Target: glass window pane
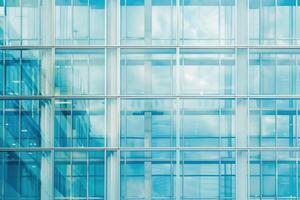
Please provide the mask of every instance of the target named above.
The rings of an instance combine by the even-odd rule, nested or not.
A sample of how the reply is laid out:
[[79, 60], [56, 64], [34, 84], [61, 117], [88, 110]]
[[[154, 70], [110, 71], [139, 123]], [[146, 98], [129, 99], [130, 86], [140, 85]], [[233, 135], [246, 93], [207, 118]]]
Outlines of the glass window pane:
[[71, 1], [65, 0], [56, 0], [55, 5], [56, 37], [56, 44], [61, 45], [71, 45], [104, 44], [105, 42], [105, 0], [97, 0], [77, 0]]
[[5, 75], [3, 83], [5, 84], [5, 95], [20, 95], [29, 96], [42, 95], [46, 95], [50, 94], [51, 90], [50, 84], [51, 82], [51, 67], [52, 63], [51, 58], [51, 51], [47, 50], [7, 50], [3, 52], [3, 59], [4, 59], [2, 67], [3, 73]]
[[235, 30], [235, 19], [234, 21], [235, 13], [235, 1], [229, 0], [207, 0], [195, 1], [181, 0], [181, 16], [182, 14], [181, 31], [180, 39], [182, 44], [195, 45], [230, 45], [234, 43], [235, 38], [234, 34]]
[[[48, 25], [52, 22], [50, 10], [51, 11], [51, 0], [30, 0], [32, 1], [24, 0], [23, 1], [17, 0], [11, 0], [1, 4], [0, 13], [0, 26], [2, 30], [1, 37], [2, 44], [9, 45], [47, 45], [51, 44], [51, 32], [52, 28]], [[5, 38], [5, 41], [2, 40]]]
[[295, 51], [286, 49], [270, 50], [272, 49], [265, 50], [252, 49], [250, 52], [250, 80], [250, 94], [262, 94], [271, 95], [276, 94], [280, 95], [297, 94], [299, 93], [297, 85], [298, 80], [298, 76], [300, 68], [297, 64], [297, 58], [299, 54], [298, 50]]
[[170, 147], [175, 145], [175, 129], [174, 131], [175, 123], [175, 118], [174, 114], [175, 110], [175, 105], [173, 100], [161, 99], [152, 99], [148, 100], [138, 99], [134, 99], [130, 100], [121, 100], [121, 146], [128, 147]]
[[90, 50], [82, 49], [68, 50], [65, 49], [56, 51], [55, 72], [55, 93], [59, 95], [91, 95], [104, 94], [104, 84], [105, 70], [104, 59], [104, 49]]
[[234, 79], [235, 62], [234, 55], [232, 50], [210, 50], [183, 49], [181, 52], [181, 61], [180, 59], [181, 69], [180, 73], [181, 79], [181, 93], [184, 94], [233, 94], [235, 90], [234, 89], [234, 85], [235, 77]]
[[[235, 194], [235, 158], [233, 152], [222, 152], [202, 151], [204, 152], [196, 151], [183, 151], [181, 154], [181, 158], [182, 162], [181, 167], [181, 183], [183, 188], [182, 195], [183, 199], [220, 199], [234, 198]], [[189, 156], [192, 154], [194, 156]]]
[[[80, 199], [84, 198], [104, 199], [104, 151], [92, 152], [69, 152], [61, 152], [57, 151], [55, 154], [54, 173], [54, 181], [55, 199], [76, 198]], [[97, 191], [94, 190], [97, 188]]]
[[297, 44], [299, 32], [297, 28], [299, 23], [299, 18], [297, 17], [296, 10], [298, 9], [296, 5], [296, 0], [288, 0], [290, 1], [282, 0], [249, 0], [249, 14], [250, 44], [257, 45], [257, 44], [264, 45], [272, 45], [276, 44], [281, 45], [292, 45]]
[[46, 100], [6, 100], [0, 102], [5, 104], [3, 108], [1, 108], [3, 115], [2, 120], [5, 125], [4, 128], [3, 143], [1, 143], [1, 146], [14, 148], [23, 147], [49, 147], [51, 144], [51, 124], [47, 122], [51, 116], [50, 107], [50, 102]]
[[279, 151], [275, 152], [267, 151], [252, 151], [250, 154], [250, 183], [251, 197], [256, 198], [260, 196], [267, 199], [272, 198], [295, 198], [296, 194], [296, 152], [290, 151]]
[[144, 45], [142, 44], [151, 45], [167, 45], [174, 44], [176, 40], [175, 38], [176, 30], [175, 32], [176, 16], [175, 18], [176, 10], [176, 0], [151, 0], [147, 1], [141, 0], [121, 0], [121, 43], [131, 45]]
[[235, 146], [235, 138], [234, 117], [235, 113], [234, 108], [234, 102], [231, 100], [211, 100], [213, 99], [206, 100], [186, 99], [181, 101], [182, 109], [182, 118], [181, 125], [182, 123], [181, 136], [181, 145], [188, 147], [206, 147], [229, 146]]
[[51, 188], [47, 188], [45, 182], [51, 179], [48, 172], [50, 165], [50, 156], [48, 152], [6, 152], [1, 154], [1, 159], [3, 176], [3, 180], [2, 197], [5, 199], [30, 199], [34, 200], [39, 199], [51, 199]]
[[105, 121], [104, 104], [104, 100], [87, 100], [89, 99], [79, 100], [74, 99], [72, 100], [56, 100], [55, 104], [56, 108], [55, 115], [55, 146], [62, 147], [68, 147], [72, 146], [77, 147], [91, 146], [94, 147], [100, 147], [104, 146], [105, 134]]
[[[148, 198], [155, 199], [175, 199], [175, 175], [174, 177], [175, 169], [174, 163], [175, 161], [175, 152], [171, 151], [160, 152], [156, 151], [148, 152], [143, 152], [139, 151], [137, 152], [125, 152], [121, 153], [121, 199], [144, 199]], [[145, 190], [149, 189], [148, 192]]]
[[121, 49], [121, 94], [134, 95], [149, 95], [153, 94], [160, 95], [169, 95], [174, 93], [175, 89], [175, 78], [174, 69], [176, 64], [175, 57], [175, 49], [125, 49]]

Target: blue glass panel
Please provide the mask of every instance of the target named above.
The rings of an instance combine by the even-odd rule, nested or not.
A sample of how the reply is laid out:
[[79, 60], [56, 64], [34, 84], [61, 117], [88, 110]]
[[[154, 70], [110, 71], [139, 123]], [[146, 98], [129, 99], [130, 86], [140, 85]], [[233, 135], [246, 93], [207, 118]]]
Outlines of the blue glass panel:
[[235, 80], [234, 73], [235, 69], [235, 65], [234, 52], [230, 49], [212, 49], [208, 50], [190, 49], [181, 49], [181, 57], [180, 61], [181, 69], [180, 73], [181, 77], [181, 93], [184, 94], [233, 94], [235, 91], [234, 86]]
[[296, 4], [296, 0], [277, 0], [277, 5], [280, 6], [295, 6]]
[[229, 146], [235, 146], [234, 118], [234, 114], [235, 116], [233, 101], [229, 100], [206, 100], [186, 99], [182, 101], [182, 115], [181, 144], [182, 146], [191, 147], [206, 147]]
[[[273, 44], [284, 45], [292, 45], [297, 44], [298, 37], [299, 31], [297, 28], [298, 17], [294, 14], [296, 7], [296, 0], [277, 0], [277, 2], [274, 0], [252, 0], [249, 5], [250, 11], [249, 9], [250, 19], [249, 23], [250, 35], [250, 44], [273, 45]], [[287, 21], [293, 23], [286, 23]]]
[[121, 146], [128, 147], [170, 147], [175, 145], [175, 135], [174, 131], [175, 121], [174, 115], [175, 109], [173, 100], [155, 99], [152, 100], [135, 99], [131, 100], [121, 100]]
[[51, 138], [49, 130], [50, 124], [45, 124], [46, 120], [48, 120], [51, 114], [49, 110], [49, 101], [43, 100], [9, 100], [1, 102], [5, 103], [3, 108], [0, 109], [3, 111], [2, 119], [5, 125], [3, 135], [3, 139], [1, 142], [1, 146], [9, 147], [13, 148], [22, 147], [48, 147], [51, 142]]
[[230, 0], [228, 1], [223, 1], [215, 0], [211, 1], [205, 0], [188, 0], [181, 1], [182, 6], [181, 11], [183, 18], [181, 22], [181, 30], [180, 39], [182, 44], [195, 45], [230, 45], [234, 43], [235, 37], [235, 30], [234, 32], [235, 22], [234, 18], [235, 14], [235, 2]]
[[280, 50], [264, 50], [250, 50], [250, 80], [250, 94], [277, 94], [282, 95], [295, 94], [299, 93], [297, 84], [298, 76], [300, 69], [297, 63], [298, 51], [288, 50], [278, 49]]
[[[232, 152], [219, 152], [205, 151], [201, 152], [197, 151], [185, 151], [181, 153], [181, 183], [183, 187], [182, 196], [183, 199], [219, 199], [234, 198], [235, 192], [235, 159], [232, 155]], [[192, 153], [193, 157], [190, 156]]]
[[176, 64], [175, 59], [175, 49], [129, 49], [125, 49], [121, 51], [121, 94], [138, 95], [146, 95], [155, 94], [159, 95], [166, 94], [173, 94], [175, 89], [174, 80], [175, 78], [174, 69], [173, 69]]
[[100, 151], [96, 152], [61, 152], [57, 151], [55, 154], [54, 185], [55, 193], [55, 198], [59, 199], [62, 198], [83, 198], [104, 199], [104, 152]]
[[1, 153], [2, 171], [3, 175], [1, 181], [3, 181], [1, 196], [5, 199], [25, 199], [36, 200], [45, 198], [46, 199], [51, 199], [50, 192], [51, 188], [46, 188], [44, 184], [49, 180], [49, 176], [46, 172], [50, 165], [49, 158], [49, 154], [44, 152], [7, 152], [5, 153]]
[[104, 100], [75, 100], [58, 100], [55, 102], [56, 106], [55, 119], [55, 146], [59, 146], [63, 147], [72, 146], [78, 147], [87, 146], [100, 147], [104, 146], [105, 133], [104, 106]]
[[3, 15], [0, 20], [0, 29], [2, 29], [1, 35], [3, 35], [2, 39], [6, 40], [1, 42], [4, 45], [43, 45], [41, 44], [49, 45], [51, 42], [51, 27], [48, 25], [51, 24], [51, 18], [49, 14], [45, 15], [41, 13], [48, 11], [51, 5], [48, 0], [10, 0], [5, 2], [5, 4], [2, 3], [3, 9], [0, 13], [0, 16]]
[[167, 45], [174, 44], [176, 40], [175, 37], [176, 32], [175, 27], [176, 23], [175, 16], [175, 12], [176, 0], [165, 0], [161, 1], [153, 0], [148, 3], [145, 3], [144, 0], [123, 0], [120, 2], [121, 6], [121, 44], [130, 44], [141, 45], [145, 44], [150, 45]]
[[5, 95], [21, 95], [32, 96], [36, 95], [49, 94], [50, 75], [48, 65], [51, 65], [50, 59], [50, 55], [48, 50], [5, 50], [3, 60], [1, 67], [5, 76], [2, 83], [5, 84]]
[[[168, 151], [166, 152], [157, 152], [159, 151], [145, 152], [140, 151], [138, 152], [125, 152], [121, 153], [121, 199], [145, 199], [148, 195], [152, 197], [152, 199], [175, 199], [175, 175], [174, 177], [175, 170], [174, 166], [175, 158], [175, 152]], [[149, 192], [150, 193], [146, 192], [146, 188], [149, 188]], [[139, 156], [136, 154], [139, 153]]]
[[64, 49], [56, 51], [55, 72], [55, 90], [56, 94], [61, 95], [87, 95], [104, 94], [104, 82], [105, 72], [104, 57], [104, 53], [103, 49], [91, 50], [81, 49], [69, 50]]
[[281, 151], [274, 152], [268, 151], [261, 152], [255, 151], [250, 152], [250, 185], [251, 197], [256, 198], [260, 196], [263, 198], [296, 198], [296, 162], [295, 160], [296, 152], [290, 151], [291, 152]]
[[105, 0], [100, 0], [96, 1], [96, 0], [89, 1], [85, 0], [76, 0], [72, 1], [66, 0], [57, 0], [55, 8], [56, 10], [55, 14], [56, 26], [56, 44], [61, 45], [72, 45], [101, 44], [105, 44]]
[[282, 161], [278, 163], [278, 196], [281, 197], [287, 197], [296, 196], [296, 164], [295, 162], [287, 161]]

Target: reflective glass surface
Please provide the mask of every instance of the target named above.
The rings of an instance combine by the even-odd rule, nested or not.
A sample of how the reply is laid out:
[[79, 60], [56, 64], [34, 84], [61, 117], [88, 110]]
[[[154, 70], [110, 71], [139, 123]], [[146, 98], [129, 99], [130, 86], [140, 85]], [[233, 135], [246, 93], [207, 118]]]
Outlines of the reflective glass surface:
[[0, 100], [0, 118], [2, 127], [0, 130], [1, 136], [1, 146], [4, 147], [18, 148], [21, 147], [47, 147], [51, 146], [51, 131], [50, 133], [51, 125], [47, 123], [51, 115], [50, 108], [50, 102], [46, 100], [5, 100], [7, 101]]
[[275, 94], [281, 95], [296, 94], [300, 94], [300, 66], [299, 62], [300, 58], [300, 54], [299, 50], [277, 49], [266, 49], [262, 50], [256, 49], [252, 49], [250, 52], [249, 62], [250, 66], [250, 94], [274, 95]]
[[105, 44], [105, 0], [55, 0], [55, 13], [56, 45], [76, 45], [99, 44]]
[[47, 25], [51, 23], [51, 10], [51, 0], [0, 0], [0, 45], [49, 45], [51, 42], [51, 33], [52, 27]]
[[60, 95], [89, 95], [104, 94], [105, 69], [104, 58], [104, 49], [98, 49], [95, 50], [91, 49], [60, 49], [55, 52], [56, 53], [55, 68], [55, 94]]
[[55, 146], [68, 147], [68, 146], [81, 147], [92, 146], [96, 147], [100, 147], [104, 146], [105, 142], [105, 121], [104, 100], [75, 99], [70, 100], [63, 99], [55, 101]]
[[203, 152], [195, 151], [183, 151], [181, 154], [181, 158], [180, 175], [182, 187], [182, 192], [181, 199], [187, 200], [190, 199], [234, 199], [235, 193], [235, 184], [236, 168], [235, 153], [230, 151], [226, 152], [222, 152], [207, 151]]
[[1, 85], [0, 94], [3, 95], [11, 95], [15, 96], [20, 95], [26, 96], [47, 95], [51, 92], [51, 79], [50, 74], [52, 69], [48, 67], [52, 65], [51, 52], [47, 50], [40, 50], [0, 50], [0, 69], [0, 87]]
[[0, 199], [7, 200], [247, 200], [300, 200], [300, 23], [300, 0], [0, 0]]
[[235, 22], [236, 8], [234, 0], [180, 0], [180, 13], [182, 17], [180, 24], [181, 29], [180, 36], [180, 43], [186, 45], [230, 45], [234, 44], [235, 38]]
[[297, 194], [297, 185], [296, 180], [298, 179], [297, 158], [297, 152], [280, 151], [276, 152], [266, 151], [262, 152], [254, 151], [250, 155], [250, 195], [251, 199], [263, 198], [264, 199], [285, 199], [287, 198], [292, 199], [296, 198]]
[[273, 99], [269, 100], [250, 100], [250, 131], [249, 135], [250, 139], [250, 146], [269, 146], [290, 147], [297, 146], [297, 132], [299, 109], [296, 101], [292, 100], [276, 100]]
[[295, 0], [249, 0], [249, 40], [250, 44], [273, 45], [273, 44], [284, 45], [294, 45], [299, 44], [300, 28], [299, 1]]
[[171, 199], [175, 199], [175, 152], [173, 151], [160, 152], [154, 151], [150, 152], [142, 151], [136, 152], [123, 152], [121, 155], [121, 194], [120, 199], [124, 200], [127, 199], [150, 199], [156, 200], [160, 199], [164, 200]]
[[181, 146], [190, 147], [214, 147], [221, 146], [226, 147], [235, 146], [235, 105], [233, 100], [217, 100], [211, 99], [207, 100], [191, 99], [185, 99], [181, 101], [182, 108], [181, 111], [182, 116], [181, 119], [181, 126], [182, 124], [180, 142], [181, 140]]
[[175, 146], [176, 137], [175, 134], [175, 104], [174, 100], [164, 99], [146, 99], [148, 100], [140, 99], [125, 99], [121, 101], [121, 146], [128, 147], [168, 147]]
[[180, 61], [181, 69], [180, 73], [181, 77], [180, 79], [181, 93], [184, 94], [196, 94], [200, 95], [205, 94], [231, 94], [235, 93], [235, 65], [234, 50], [228, 49], [211, 49], [207, 50], [197, 49], [182, 49], [180, 52]]
[[62, 199], [91, 199], [100, 200], [104, 199], [104, 152], [80, 152], [70, 151], [62, 152], [59, 151], [55, 152], [54, 171], [54, 186], [55, 200]]
[[121, 94], [134, 95], [169, 95], [174, 93], [176, 87], [175, 84], [175, 68], [176, 64], [175, 55], [175, 49], [121, 49]]
[[120, 0], [121, 8], [121, 44], [134, 45], [141, 45], [145, 44], [150, 45], [150, 44], [157, 45], [166, 45], [175, 44], [176, 38], [175, 39], [176, 33], [176, 0]]
[[1, 162], [0, 167], [2, 172], [1, 179], [1, 198], [10, 200], [23, 199], [37, 200], [41, 199], [50, 199], [52, 195], [49, 186], [51, 178], [49, 173], [42, 173], [51, 169], [50, 154], [47, 152], [1, 152], [0, 156]]

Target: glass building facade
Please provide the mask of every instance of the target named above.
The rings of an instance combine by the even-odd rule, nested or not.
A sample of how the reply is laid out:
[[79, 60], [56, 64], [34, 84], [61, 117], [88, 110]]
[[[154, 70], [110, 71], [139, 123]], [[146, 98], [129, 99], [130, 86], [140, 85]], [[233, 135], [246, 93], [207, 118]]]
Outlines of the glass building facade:
[[210, 200], [300, 200], [300, 0], [0, 0], [0, 199], [7, 200]]

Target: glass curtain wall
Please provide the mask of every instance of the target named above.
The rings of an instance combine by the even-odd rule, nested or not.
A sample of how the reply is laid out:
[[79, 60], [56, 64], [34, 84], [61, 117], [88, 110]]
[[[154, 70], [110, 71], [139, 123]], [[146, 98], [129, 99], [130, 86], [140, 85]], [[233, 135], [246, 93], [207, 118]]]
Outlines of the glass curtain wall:
[[97, 45], [105, 43], [105, 0], [55, 0], [55, 26], [56, 34], [55, 43], [58, 45]]
[[51, 1], [47, 0], [0, 0], [0, 44], [3, 45], [13, 46], [28, 45], [32, 45], [36, 46], [41, 45], [47, 45], [51, 44], [52, 39], [51, 38], [52, 30], [53, 30], [51, 26], [49, 26], [52, 22], [51, 14], [52, 8]]
[[300, 199], [300, 95], [300, 0], [0, 0], [0, 199], [7, 200], [189, 200], [285, 200]]

